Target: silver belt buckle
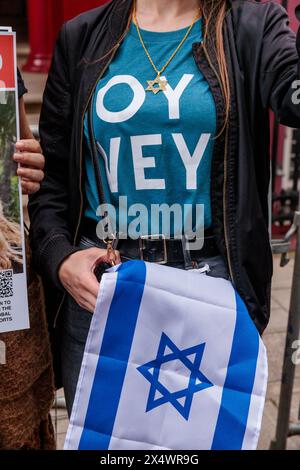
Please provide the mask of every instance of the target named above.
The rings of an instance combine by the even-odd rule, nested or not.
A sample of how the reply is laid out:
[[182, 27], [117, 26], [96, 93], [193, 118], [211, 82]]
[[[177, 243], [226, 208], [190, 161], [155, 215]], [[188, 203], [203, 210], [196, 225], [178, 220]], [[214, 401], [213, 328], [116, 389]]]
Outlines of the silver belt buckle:
[[160, 261], [155, 262], [155, 264], [166, 265], [168, 262], [167, 243], [166, 236], [164, 235], [151, 235], [150, 237], [148, 236], [141, 236], [139, 239], [140, 257], [144, 262], [144, 251], [146, 247], [145, 246], [144, 241], [146, 240], [152, 242], [162, 241], [163, 243], [163, 251], [164, 251], [163, 255], [163, 259]]

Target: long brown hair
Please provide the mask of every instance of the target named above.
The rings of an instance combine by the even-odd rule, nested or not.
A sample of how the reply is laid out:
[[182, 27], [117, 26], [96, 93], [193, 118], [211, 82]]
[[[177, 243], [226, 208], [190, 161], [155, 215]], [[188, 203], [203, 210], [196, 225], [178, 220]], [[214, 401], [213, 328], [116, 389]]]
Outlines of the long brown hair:
[[[230, 85], [227, 65], [224, 46], [223, 29], [227, 8], [228, 0], [202, 0], [200, 1], [205, 27], [203, 45], [203, 49], [210, 64], [218, 78], [222, 92], [225, 106], [225, 119], [223, 131], [228, 121], [230, 109]], [[208, 50], [208, 44], [212, 45], [215, 49], [218, 66], [218, 70], [216, 70], [211, 61], [210, 54]]]

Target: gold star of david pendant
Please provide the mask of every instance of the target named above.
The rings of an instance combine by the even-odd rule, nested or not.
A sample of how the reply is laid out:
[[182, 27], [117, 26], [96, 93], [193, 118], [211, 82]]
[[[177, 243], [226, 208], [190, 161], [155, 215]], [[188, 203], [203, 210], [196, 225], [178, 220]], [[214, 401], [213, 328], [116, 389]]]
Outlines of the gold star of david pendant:
[[148, 85], [148, 86], [146, 89], [146, 91], [152, 91], [155, 95], [161, 91], [165, 91], [167, 86], [168, 82], [164, 77], [161, 77], [158, 75], [155, 80], [151, 80], [147, 81]]

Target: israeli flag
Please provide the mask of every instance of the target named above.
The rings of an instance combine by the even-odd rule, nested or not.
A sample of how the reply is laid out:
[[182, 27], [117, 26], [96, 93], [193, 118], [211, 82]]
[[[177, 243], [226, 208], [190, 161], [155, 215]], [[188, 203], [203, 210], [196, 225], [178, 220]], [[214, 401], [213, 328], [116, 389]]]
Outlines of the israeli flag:
[[76, 397], [65, 445], [65, 450], [156, 450], [161, 449], [184, 450], [227, 450], [256, 449], [260, 432], [267, 382], [267, 361], [265, 348], [243, 302], [229, 281], [210, 277], [195, 271], [186, 271], [135, 260], [121, 265], [105, 274], [102, 281], [96, 310], [92, 322], [78, 384]]

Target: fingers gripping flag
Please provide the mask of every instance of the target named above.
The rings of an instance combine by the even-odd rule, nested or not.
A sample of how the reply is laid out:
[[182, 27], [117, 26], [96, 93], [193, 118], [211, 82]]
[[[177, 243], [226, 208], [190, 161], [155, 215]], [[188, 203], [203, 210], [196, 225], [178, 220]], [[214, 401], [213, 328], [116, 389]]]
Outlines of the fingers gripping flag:
[[117, 450], [153, 450], [157, 449], [200, 450], [255, 449], [259, 438], [267, 381], [267, 362], [265, 348], [243, 302], [229, 281], [213, 278], [194, 271], [189, 272], [139, 261], [132, 261], [113, 269], [104, 275], [86, 347], [70, 424], [64, 449]]

